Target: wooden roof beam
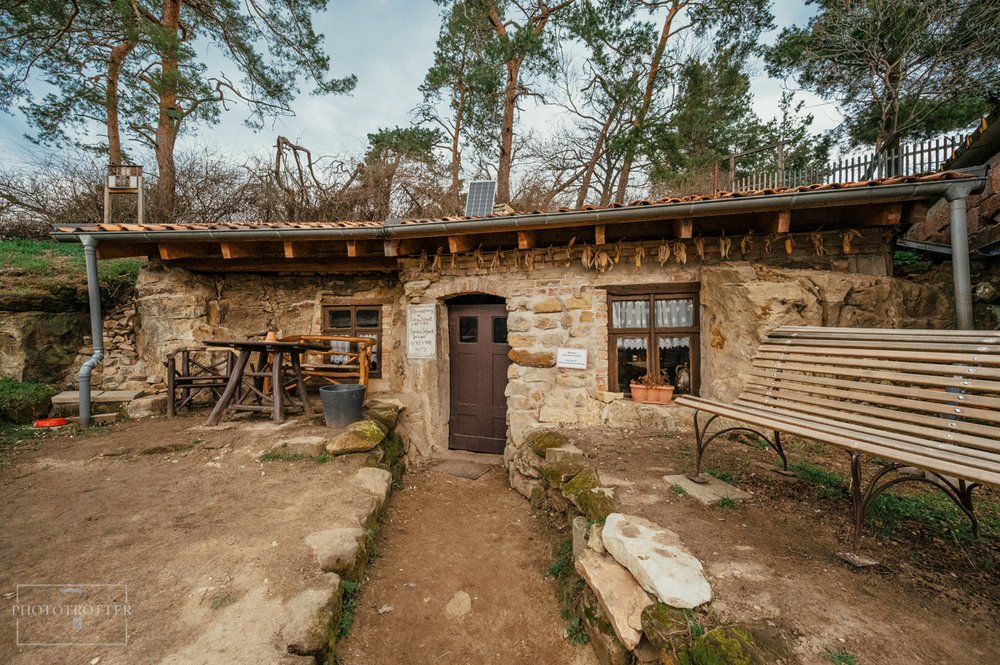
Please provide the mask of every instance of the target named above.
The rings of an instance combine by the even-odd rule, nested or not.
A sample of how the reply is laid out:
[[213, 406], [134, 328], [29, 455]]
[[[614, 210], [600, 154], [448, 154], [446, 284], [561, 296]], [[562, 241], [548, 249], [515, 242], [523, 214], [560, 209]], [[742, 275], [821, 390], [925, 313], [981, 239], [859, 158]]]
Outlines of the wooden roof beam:
[[533, 248], [536, 244], [536, 234], [532, 231], [517, 231], [517, 243], [518, 249], [524, 250]]
[[689, 239], [693, 237], [693, 219], [688, 218], [682, 219], [672, 220], [673, 233], [680, 239]]
[[384, 256], [384, 252], [378, 246], [376, 242], [365, 240], [347, 240], [347, 257], [379, 256]]
[[476, 237], [472, 235], [450, 235], [448, 238], [448, 251], [453, 254], [471, 251], [477, 246]]
[[248, 242], [224, 242], [220, 244], [221, 253], [224, 259], [232, 259], [254, 257], [264, 255], [263, 247], [260, 243]]
[[192, 258], [213, 258], [219, 256], [214, 245], [199, 243], [161, 243], [157, 246], [160, 258], [165, 261], [173, 261]]

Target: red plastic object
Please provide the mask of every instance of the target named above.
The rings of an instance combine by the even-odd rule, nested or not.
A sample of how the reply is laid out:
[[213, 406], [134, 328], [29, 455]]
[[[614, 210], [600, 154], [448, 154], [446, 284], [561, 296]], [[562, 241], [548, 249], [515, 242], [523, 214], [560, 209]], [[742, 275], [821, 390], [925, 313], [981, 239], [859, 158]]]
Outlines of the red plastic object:
[[65, 418], [48, 418], [37, 420], [33, 423], [35, 428], [58, 427], [68, 424], [68, 420]]

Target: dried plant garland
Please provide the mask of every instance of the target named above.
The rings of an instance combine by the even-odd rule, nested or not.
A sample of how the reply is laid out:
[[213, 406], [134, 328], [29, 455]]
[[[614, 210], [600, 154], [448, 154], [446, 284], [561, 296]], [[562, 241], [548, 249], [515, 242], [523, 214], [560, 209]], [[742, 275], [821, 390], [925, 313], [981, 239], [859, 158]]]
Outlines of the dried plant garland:
[[841, 232], [842, 249], [844, 254], [849, 254], [853, 251], [853, 247], [852, 243], [853, 239], [862, 237], [862, 233], [856, 229], [851, 229]]
[[700, 261], [704, 262], [706, 257], [705, 250], [705, 243], [704, 238], [699, 235], [694, 240], [695, 249], [696, 255]]
[[720, 257], [722, 259], [728, 259], [729, 255], [732, 245], [732, 240], [725, 235], [725, 231], [723, 231], [719, 239]]
[[668, 244], [666, 240], [662, 240], [658, 248], [657, 256], [660, 266], [663, 267], [669, 259], [671, 254], [670, 246]]
[[751, 229], [741, 238], [740, 245], [741, 258], [745, 260], [753, 248], [753, 241], [754, 231]]
[[641, 244], [635, 250], [634, 260], [635, 266], [637, 272], [641, 272], [642, 260], [645, 256], [646, 250]]
[[680, 265], [686, 265], [687, 261], [687, 251], [685, 243], [681, 240], [676, 240], [673, 244], [673, 252], [676, 262]]
[[827, 250], [824, 244], [824, 238], [822, 233], [818, 231], [809, 232], [809, 239], [813, 247], [814, 253], [817, 256], [823, 256], [827, 254]]

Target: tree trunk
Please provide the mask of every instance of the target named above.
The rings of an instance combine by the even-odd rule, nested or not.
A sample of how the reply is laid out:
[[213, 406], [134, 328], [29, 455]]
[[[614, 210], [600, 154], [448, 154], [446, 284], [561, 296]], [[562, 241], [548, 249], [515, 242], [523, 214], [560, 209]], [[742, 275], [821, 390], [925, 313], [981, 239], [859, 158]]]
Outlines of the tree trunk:
[[[166, 46], [161, 52], [161, 72], [163, 83], [160, 89], [158, 122], [155, 134], [155, 151], [158, 169], [156, 195], [161, 221], [171, 222], [174, 213], [176, 190], [176, 168], [174, 158], [174, 150], [182, 113], [181, 109], [177, 108], [177, 91], [175, 82], [178, 69], [178, 56], [175, 49]], [[164, 9], [160, 23], [161, 27], [173, 35], [177, 35], [179, 44], [180, 12], [181, 0], [164, 0]]]
[[506, 61], [507, 78], [504, 91], [503, 110], [499, 148], [499, 157], [497, 181], [497, 195], [499, 203], [510, 203], [510, 173], [512, 161], [513, 127], [515, 117], [519, 71], [523, 60], [519, 58]]
[[456, 111], [451, 150], [451, 162], [450, 166], [451, 184], [449, 192], [449, 205], [453, 207], [451, 214], [457, 215], [462, 213], [460, 195], [461, 181], [460, 177], [461, 169], [460, 137], [462, 128], [466, 90], [465, 84], [460, 84], [459, 94]]
[[105, 101], [106, 111], [106, 125], [108, 140], [109, 164], [123, 164], [123, 158], [120, 133], [119, 85], [120, 73], [125, 59], [137, 45], [135, 41], [126, 41], [114, 47], [110, 53], [107, 75], [107, 84]]
[[580, 208], [586, 203], [586, 199], [593, 177], [597, 164], [604, 152], [608, 133], [611, 125], [617, 117], [620, 107], [620, 102], [616, 101], [602, 126], [594, 146], [591, 156], [586, 165], [580, 187], [576, 202], [576, 207]]
[[639, 135], [641, 128], [650, 108], [660, 64], [671, 32], [672, 23], [678, 12], [687, 5], [687, 0], [680, 2], [675, 0], [664, 20], [661, 35], [651, 61], [643, 97], [640, 107], [632, 123], [631, 137], [626, 146], [623, 162], [615, 197], [615, 201], [623, 201], [626, 191], [635, 155], [635, 143]]

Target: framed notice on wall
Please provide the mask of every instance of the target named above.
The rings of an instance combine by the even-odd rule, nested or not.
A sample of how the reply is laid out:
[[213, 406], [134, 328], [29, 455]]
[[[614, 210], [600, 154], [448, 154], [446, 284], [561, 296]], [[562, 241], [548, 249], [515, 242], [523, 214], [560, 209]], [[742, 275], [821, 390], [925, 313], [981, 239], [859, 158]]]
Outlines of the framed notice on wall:
[[435, 304], [424, 304], [420, 305], [408, 305], [406, 312], [406, 323], [407, 357], [411, 359], [435, 359], [437, 344], [437, 313]]

